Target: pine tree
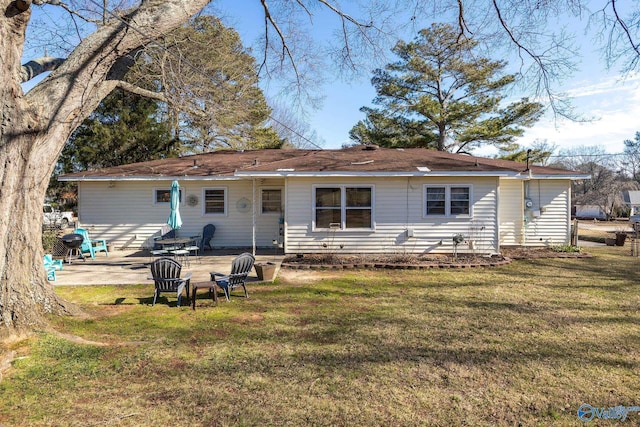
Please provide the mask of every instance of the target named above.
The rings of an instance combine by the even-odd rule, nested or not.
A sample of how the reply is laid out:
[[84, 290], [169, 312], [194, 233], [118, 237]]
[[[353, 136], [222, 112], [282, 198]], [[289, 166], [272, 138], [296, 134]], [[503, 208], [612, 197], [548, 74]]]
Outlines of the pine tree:
[[543, 106], [525, 98], [504, 106], [505, 90], [516, 81], [514, 75], [501, 75], [507, 63], [482, 57], [476, 52], [477, 42], [463, 36], [450, 25], [434, 24], [430, 28], [421, 30], [415, 41], [408, 43], [400, 40], [392, 50], [400, 59], [382, 69], [375, 70], [372, 82], [378, 94], [372, 103], [383, 107], [379, 109], [365, 107], [361, 109], [367, 117], [355, 126], [350, 134], [354, 141], [362, 143], [374, 143], [388, 147], [424, 147], [442, 151], [465, 152], [486, 144], [493, 145], [501, 149], [509, 149], [515, 137], [522, 135], [524, 127], [530, 126], [538, 120], [543, 110]]

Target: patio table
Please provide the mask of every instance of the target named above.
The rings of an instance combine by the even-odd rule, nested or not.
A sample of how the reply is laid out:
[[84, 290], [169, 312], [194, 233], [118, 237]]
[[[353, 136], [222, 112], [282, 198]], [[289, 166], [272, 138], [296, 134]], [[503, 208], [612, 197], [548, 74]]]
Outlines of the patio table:
[[195, 239], [187, 237], [184, 237], [180, 238], [168, 238], [156, 240], [153, 242], [163, 246], [161, 247], [168, 246], [177, 246], [182, 247], [186, 245], [188, 243], [194, 240]]
[[198, 289], [207, 289], [213, 294], [212, 297], [217, 306], [218, 301], [217, 296], [216, 281], [206, 281], [204, 282], [197, 282], [191, 284], [192, 288], [192, 293], [191, 297], [192, 309], [195, 310], [196, 304], [196, 293]]

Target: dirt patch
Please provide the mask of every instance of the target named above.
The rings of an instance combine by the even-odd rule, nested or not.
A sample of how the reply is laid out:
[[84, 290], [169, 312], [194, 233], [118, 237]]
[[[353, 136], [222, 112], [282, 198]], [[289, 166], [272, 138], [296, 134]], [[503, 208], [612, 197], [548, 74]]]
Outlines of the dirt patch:
[[244, 324], [259, 323], [264, 321], [264, 316], [260, 314], [256, 313], [252, 313], [254, 314], [246, 314], [234, 317], [231, 320], [237, 323]]
[[283, 260], [282, 267], [288, 269], [306, 270], [311, 269], [332, 269], [336, 270], [358, 268], [416, 269], [440, 267], [445, 268], [459, 268], [503, 265], [510, 262], [508, 258], [501, 255], [484, 256], [469, 254], [461, 254], [457, 256], [444, 254], [416, 255], [411, 254], [393, 255], [333, 255], [329, 256], [322, 254], [306, 254], [302, 257], [288, 257]]
[[[295, 279], [295, 273], [291, 274], [287, 271], [296, 270], [332, 270], [372, 268], [397, 269], [453, 268], [494, 267], [508, 264], [514, 259], [559, 258], [586, 258], [592, 255], [580, 252], [565, 252], [549, 247], [541, 248], [504, 248], [501, 254], [488, 255], [460, 254], [456, 256], [449, 254], [439, 254], [417, 255], [410, 254], [394, 255], [346, 255], [306, 254], [302, 257], [296, 256], [287, 257], [283, 260], [281, 273]], [[313, 275], [305, 272], [298, 275], [307, 280], [313, 280]], [[317, 275], [317, 279], [326, 278], [326, 273], [321, 275]]]
[[551, 258], [590, 258], [592, 255], [582, 252], [563, 252], [551, 247], [530, 248], [516, 247], [511, 248], [503, 248], [502, 253], [504, 256], [512, 259], [528, 259]]
[[297, 269], [287, 268], [282, 268], [278, 274], [278, 278], [283, 280], [290, 281], [297, 281], [304, 280], [308, 282], [311, 282], [335, 278], [339, 275], [329, 273], [325, 271], [322, 272], [315, 270]]

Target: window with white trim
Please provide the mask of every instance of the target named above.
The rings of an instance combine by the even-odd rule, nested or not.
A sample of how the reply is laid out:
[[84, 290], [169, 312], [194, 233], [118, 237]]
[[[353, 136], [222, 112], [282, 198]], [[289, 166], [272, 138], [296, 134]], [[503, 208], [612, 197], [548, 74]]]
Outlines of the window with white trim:
[[226, 188], [203, 188], [203, 215], [226, 215], [227, 211], [227, 193]]
[[369, 230], [373, 229], [373, 186], [318, 186], [314, 188], [314, 229], [362, 229]]
[[278, 188], [262, 188], [261, 191], [261, 213], [265, 215], [276, 214], [280, 214], [282, 210], [282, 190]]
[[434, 216], [448, 217], [465, 216], [471, 216], [471, 209], [472, 189], [471, 185], [424, 185], [424, 192], [425, 207], [424, 214], [425, 217]]
[[[154, 204], [166, 204], [170, 203], [170, 198], [171, 188], [154, 188], [153, 193], [153, 200]], [[183, 202], [183, 193], [181, 188], [179, 191], [180, 200], [180, 204], [184, 203]]]

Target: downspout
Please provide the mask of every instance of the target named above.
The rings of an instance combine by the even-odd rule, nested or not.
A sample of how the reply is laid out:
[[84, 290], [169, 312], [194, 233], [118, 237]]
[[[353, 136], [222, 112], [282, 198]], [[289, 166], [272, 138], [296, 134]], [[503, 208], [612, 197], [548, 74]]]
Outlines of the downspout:
[[252, 254], [255, 258], [256, 254], [256, 183], [255, 178], [252, 178]]
[[521, 210], [523, 220], [522, 222], [523, 226], [522, 231], [522, 245], [526, 246], [527, 237], [528, 219], [526, 206], [526, 202], [529, 197], [530, 188], [529, 187], [530, 183], [529, 181], [532, 176], [532, 172], [529, 166], [530, 159], [531, 149], [528, 149], [526, 155], [526, 167], [525, 171], [528, 173], [528, 179], [524, 181], [524, 197], [521, 201], [522, 205]]
[[521, 210], [523, 219], [523, 223], [522, 242], [523, 246], [526, 246], [527, 240], [527, 233], [529, 221], [528, 211], [526, 203], [529, 198], [530, 200], [530, 186], [531, 172], [529, 169], [529, 179], [525, 180], [523, 184], [524, 186], [524, 197], [521, 202], [522, 204]]

